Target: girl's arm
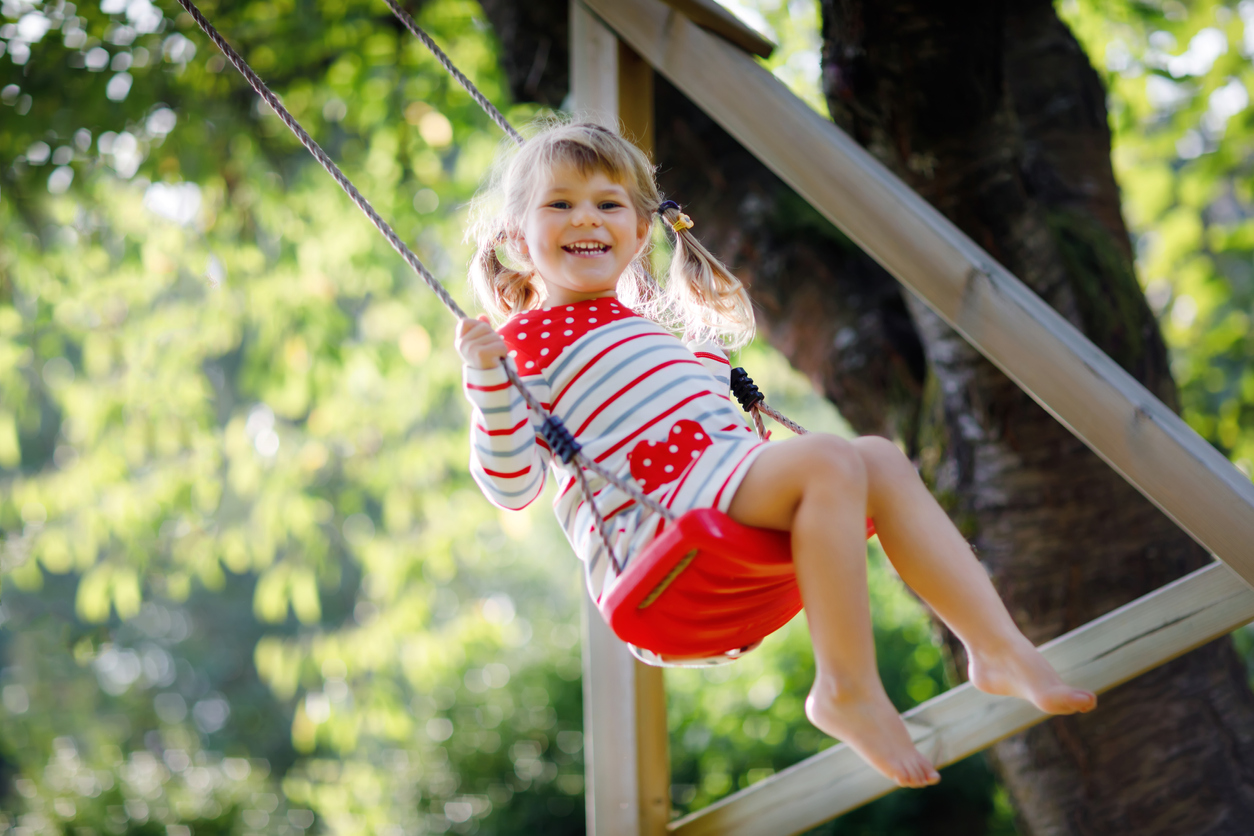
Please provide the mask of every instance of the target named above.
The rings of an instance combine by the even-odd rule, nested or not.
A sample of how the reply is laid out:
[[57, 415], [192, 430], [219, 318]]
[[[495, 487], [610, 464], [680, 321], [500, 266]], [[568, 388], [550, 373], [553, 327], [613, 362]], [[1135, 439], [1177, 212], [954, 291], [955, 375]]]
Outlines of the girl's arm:
[[715, 341], [686, 341], [685, 345], [693, 354], [721, 383], [724, 390], [730, 390], [730, 376], [731, 366], [724, 349]]
[[[484, 321], [464, 319], [458, 328], [457, 347], [463, 358], [464, 393], [474, 408], [471, 420], [470, 473], [492, 504], [508, 509], [521, 509], [531, 503], [542, 491], [550, 456], [548, 449], [537, 438], [532, 412], [509, 381], [502, 364], [508, 351], [504, 342]], [[545, 394], [540, 390], [537, 394], [544, 401]]]

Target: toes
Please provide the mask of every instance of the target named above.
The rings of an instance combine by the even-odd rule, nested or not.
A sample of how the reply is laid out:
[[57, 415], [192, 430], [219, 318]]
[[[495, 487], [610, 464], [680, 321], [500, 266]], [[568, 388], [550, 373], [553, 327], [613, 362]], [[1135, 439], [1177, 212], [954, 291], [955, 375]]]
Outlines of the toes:
[[894, 782], [905, 788], [920, 788], [935, 784], [940, 781], [940, 776], [932, 766], [924, 761], [912, 760], [900, 766], [895, 772]]
[[910, 762], [906, 761], [898, 764], [888, 773], [892, 779], [899, 787], [908, 788], [913, 788], [917, 786], [917, 780]]
[[907, 771], [902, 773], [901, 777], [894, 779], [898, 786], [904, 788], [919, 788], [923, 785], [919, 779]]

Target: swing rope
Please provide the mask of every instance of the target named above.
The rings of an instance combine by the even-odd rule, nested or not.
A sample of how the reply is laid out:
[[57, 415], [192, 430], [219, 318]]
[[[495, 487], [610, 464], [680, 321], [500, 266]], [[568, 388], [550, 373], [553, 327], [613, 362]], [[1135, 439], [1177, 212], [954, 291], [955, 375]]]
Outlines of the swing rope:
[[524, 144], [524, 139], [497, 108], [478, 89], [460, 70], [434, 41], [395, 0], [384, 0], [394, 14], [409, 31], [424, 44], [448, 73], [456, 79], [467, 92], [492, 120], [498, 126], [519, 145]]
[[[378, 213], [335, 163], [289, 112], [279, 99], [202, 13], [192, 0], [177, 1], [250, 85], [360, 209], [394, 249], [458, 319], [469, 318], [447, 290]], [[566, 463], [575, 462], [574, 473], [593, 516], [616, 573], [621, 575], [623, 567], [615, 554], [607, 522], [601, 514], [584, 470], [592, 471], [645, 507], [661, 515], [670, 523], [677, 519], [675, 512], [643, 492], [637, 484], [611, 471], [584, 453], [557, 416], [550, 414], [522, 381], [513, 367], [507, 361], [501, 365], [508, 379], [534, 413], [542, 418], [550, 448]], [[446, 70], [456, 79], [497, 125], [520, 145], [525, 141], [499, 111], [452, 62], [438, 46], [394, 0], [384, 0], [407, 29], [424, 43]], [[759, 392], [759, 400], [748, 407], [760, 437], [765, 438], [759, 409], [799, 434], [807, 431], [765, 405]]]

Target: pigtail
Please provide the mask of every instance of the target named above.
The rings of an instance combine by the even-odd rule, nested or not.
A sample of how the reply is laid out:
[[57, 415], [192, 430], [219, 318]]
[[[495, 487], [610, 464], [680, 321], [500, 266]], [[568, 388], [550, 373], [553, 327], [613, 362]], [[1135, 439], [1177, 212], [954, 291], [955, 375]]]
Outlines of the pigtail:
[[533, 270], [519, 268], [506, 263], [501, 257], [503, 251], [509, 262], [518, 263], [522, 254], [510, 252], [509, 240], [503, 231], [493, 235], [485, 235], [477, 241], [476, 252], [471, 264], [470, 278], [476, 297], [493, 319], [499, 321], [520, 310], [527, 310], [538, 306], [540, 297]]
[[674, 201], [666, 200], [658, 208], [658, 213], [675, 233], [676, 243], [671, 262], [666, 290], [667, 305], [684, 326], [687, 338], [693, 340], [718, 340], [730, 349], [742, 347], [754, 337], [755, 325], [752, 304], [743, 285], [692, 233], [693, 222]]

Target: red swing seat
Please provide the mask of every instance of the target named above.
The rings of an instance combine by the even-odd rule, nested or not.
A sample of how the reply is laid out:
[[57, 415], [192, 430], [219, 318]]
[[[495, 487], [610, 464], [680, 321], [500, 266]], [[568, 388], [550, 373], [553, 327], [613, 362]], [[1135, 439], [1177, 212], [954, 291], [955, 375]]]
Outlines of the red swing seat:
[[[651, 652], [666, 662], [739, 655], [788, 622], [802, 609], [787, 532], [744, 526], [715, 509], [694, 509], [683, 514], [660, 534], [629, 565], [623, 575], [599, 603], [600, 613], [621, 640]], [[867, 519], [867, 537], [874, 535], [873, 522]]]

